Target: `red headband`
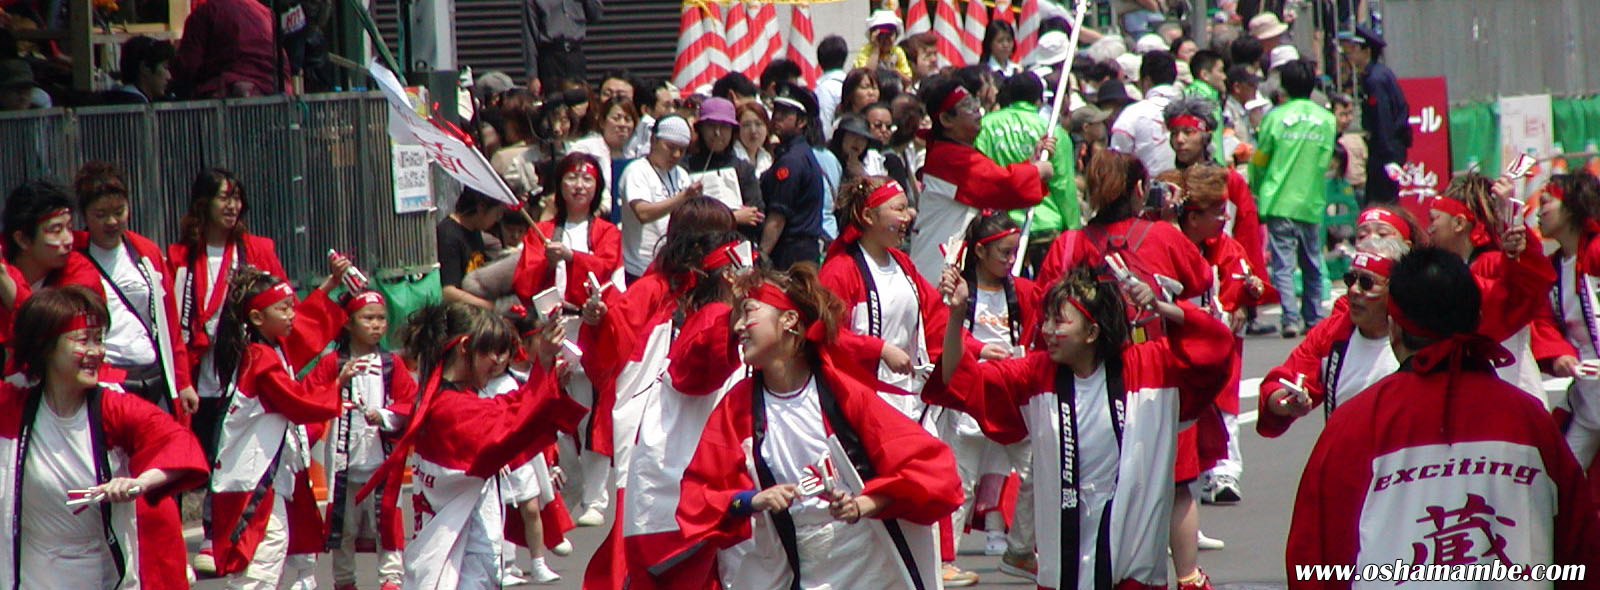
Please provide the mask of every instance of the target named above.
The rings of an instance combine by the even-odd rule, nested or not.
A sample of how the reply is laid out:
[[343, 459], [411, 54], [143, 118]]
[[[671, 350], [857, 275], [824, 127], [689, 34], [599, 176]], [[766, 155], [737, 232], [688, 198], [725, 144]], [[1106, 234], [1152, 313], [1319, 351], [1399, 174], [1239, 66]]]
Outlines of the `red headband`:
[[991, 242], [999, 240], [1012, 235], [1020, 234], [1021, 230], [1016, 227], [1012, 227], [986, 237], [981, 238], [977, 240], [976, 244], [987, 244]]
[[[1544, 193], [1550, 196], [1556, 200], [1564, 203], [1565, 199], [1565, 191], [1561, 186], [1553, 182], [1544, 185]], [[1589, 217], [1584, 220], [1583, 226], [1580, 230], [1582, 234], [1587, 235], [1600, 233], [1600, 221], [1593, 217]]]
[[1086, 320], [1093, 323], [1095, 320], [1094, 316], [1090, 312], [1085, 305], [1074, 296], [1069, 295], [1065, 297], [1066, 302], [1076, 309], [1085, 316]]
[[866, 201], [865, 208], [870, 209], [875, 208], [882, 205], [890, 200], [895, 196], [904, 194], [904, 190], [896, 181], [890, 180], [870, 193]]
[[349, 314], [354, 314], [367, 305], [384, 305], [385, 301], [382, 295], [376, 291], [364, 291], [348, 299], [344, 305], [345, 311]]
[[1387, 224], [1394, 228], [1402, 237], [1408, 241], [1412, 239], [1410, 227], [1400, 215], [1386, 209], [1378, 208], [1371, 208], [1361, 212], [1358, 218], [1358, 224], [1375, 221]]
[[712, 270], [729, 264], [733, 264], [739, 262], [734, 253], [737, 248], [744, 241], [736, 239], [728, 242], [714, 249], [703, 257], [700, 261], [700, 268], [704, 270]]
[[294, 289], [286, 282], [279, 282], [250, 298], [247, 303], [247, 311], [258, 311], [263, 310], [283, 300], [294, 296]]
[[66, 207], [61, 207], [49, 211], [39, 216], [35, 223], [42, 223], [47, 220], [62, 215], [71, 214], [71, 209]]
[[55, 331], [54, 335], [59, 336], [77, 330], [83, 329], [96, 330], [102, 327], [97, 317], [81, 311], [75, 314], [70, 318]]
[[967, 98], [969, 94], [964, 87], [957, 85], [940, 103], [933, 115], [936, 117], [952, 109], [963, 99]]
[[1194, 115], [1185, 113], [1167, 119], [1167, 124], [1168, 128], [1188, 127], [1199, 129], [1203, 131], [1207, 131], [1208, 127], [1203, 120]]
[[1352, 258], [1352, 268], [1365, 270], [1386, 278], [1389, 277], [1394, 263], [1392, 260], [1376, 254], [1368, 252], [1356, 252]]
[[798, 311], [798, 308], [785, 292], [770, 283], [763, 282], [748, 293], [746, 297], [772, 306], [782, 311]]
[[583, 172], [593, 178], [599, 179], [599, 168], [588, 159], [578, 158], [570, 162], [566, 167], [561, 170], [561, 176], [565, 176], [567, 173], [575, 170]]
[[1429, 208], [1450, 215], [1463, 217], [1473, 225], [1470, 235], [1472, 244], [1477, 247], [1491, 242], [1485, 226], [1463, 201], [1441, 195], [1432, 197], [1429, 201]]

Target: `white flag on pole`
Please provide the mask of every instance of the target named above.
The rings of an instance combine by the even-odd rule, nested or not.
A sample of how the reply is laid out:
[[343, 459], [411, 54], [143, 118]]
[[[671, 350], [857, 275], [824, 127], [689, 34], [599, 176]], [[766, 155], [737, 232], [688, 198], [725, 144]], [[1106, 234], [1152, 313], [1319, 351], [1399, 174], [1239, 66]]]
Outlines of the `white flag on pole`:
[[388, 130], [391, 137], [397, 144], [422, 146], [426, 151], [430, 162], [436, 164], [460, 182], [514, 209], [523, 206], [486, 159], [470, 142], [463, 133], [453, 126], [445, 128], [419, 115], [395, 75], [376, 60], [372, 60], [367, 68], [388, 100], [390, 116]]

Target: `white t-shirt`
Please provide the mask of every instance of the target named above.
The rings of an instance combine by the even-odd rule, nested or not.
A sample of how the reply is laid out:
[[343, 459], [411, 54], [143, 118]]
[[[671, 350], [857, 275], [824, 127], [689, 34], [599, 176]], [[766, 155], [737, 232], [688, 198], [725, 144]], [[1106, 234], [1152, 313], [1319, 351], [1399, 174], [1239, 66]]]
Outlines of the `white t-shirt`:
[[[907, 272], [890, 256], [886, 265], [879, 265], [868, 255], [866, 258], [879, 299], [880, 321], [880, 338], [910, 355], [914, 364], [920, 364], [926, 358], [921, 330], [920, 304], [915, 286]], [[878, 374], [880, 381], [915, 393], [920, 391], [920, 381], [914, 376], [895, 373], [880, 363]], [[924, 404], [914, 396], [883, 394], [885, 400], [914, 420], [920, 419]], [[857, 306], [853, 318], [854, 330], [862, 335], [870, 332], [869, 307], [864, 303]]]
[[[226, 289], [226, 281], [220, 281], [225, 247], [211, 246], [207, 245], [206, 249], [208, 278], [206, 282], [207, 290], [196, 293], [191, 313], [203, 313], [203, 309], [209, 300], [212, 290], [219, 288]], [[223, 393], [220, 381], [216, 375], [214, 349], [208, 348], [202, 355], [197, 368], [198, 377], [194, 379], [197, 395], [201, 397], [220, 397]], [[205, 331], [214, 338], [222, 315], [220, 305], [216, 314], [205, 320]]]
[[[1079, 478], [1080, 498], [1083, 503], [1096, 506], [1102, 504], [1113, 495], [1117, 483], [1120, 459], [1115, 431], [1111, 420], [1104, 363], [1100, 364], [1090, 376], [1074, 378], [1075, 409], [1077, 416], [1076, 444]], [[1058, 370], [1071, 370], [1061, 366]]]
[[[386, 457], [381, 444], [379, 425], [368, 423], [362, 414], [365, 409], [382, 411], [387, 394], [377, 353], [366, 356], [370, 361], [365, 370], [353, 376], [350, 381], [350, 393], [358, 400], [360, 407], [350, 419], [349, 469], [353, 474], [371, 475]], [[405, 370], [404, 367], [394, 367], [390, 370]]]
[[973, 327], [971, 331], [974, 337], [986, 344], [992, 344], [1008, 348], [1013, 348], [1009, 312], [1004, 289], [987, 290], [980, 287], [977, 292]]
[[[561, 242], [574, 252], [590, 253], [588, 237], [590, 222], [586, 220], [575, 222], [564, 222], [557, 231]], [[568, 263], [561, 262], [556, 265], [554, 286], [558, 293], [565, 293], [568, 279]], [[603, 282], [604, 278], [597, 277]]]
[[[118, 243], [114, 248], [106, 250], [90, 243], [88, 253], [109, 276], [101, 276], [106, 298], [107, 309], [111, 322], [105, 339], [106, 353], [105, 360], [115, 366], [141, 366], [155, 363], [158, 357], [153, 338], [145, 323], [155, 319], [149, 317], [152, 292], [150, 285], [123, 243]], [[124, 296], [135, 309], [130, 309], [123, 303]]]
[[624, 262], [627, 273], [634, 276], [642, 276], [656, 255], [670, 219], [670, 213], [648, 223], [642, 223], [635, 215], [628, 203], [639, 201], [653, 203], [668, 199], [691, 184], [687, 172], [677, 165], [666, 171], [657, 170], [647, 159], [642, 158], [632, 162], [624, 169], [620, 179], [622, 202], [622, 231]]
[[34, 421], [28, 461], [24, 466], [20, 529], [21, 535], [20, 553], [25, 589], [107, 587], [116, 576], [113, 559], [105, 539], [101, 511], [96, 504], [74, 514], [75, 508], [66, 507], [67, 491], [91, 488], [96, 482], [86, 403], [69, 417], [59, 416], [42, 402]]
[[1398, 370], [1399, 364], [1394, 354], [1387, 336], [1374, 339], [1367, 338], [1357, 329], [1352, 332], [1340, 370], [1338, 386], [1335, 396], [1336, 403], [1342, 405], [1374, 383]]
[[[777, 483], [799, 483], [805, 474], [806, 466], [820, 463], [829, 453], [826, 430], [822, 418], [818, 388], [813, 377], [798, 391], [784, 392], [768, 391], [764, 401], [767, 414], [767, 435], [761, 450]], [[821, 524], [831, 519], [826, 499], [819, 495], [800, 499], [789, 509], [797, 524]]]

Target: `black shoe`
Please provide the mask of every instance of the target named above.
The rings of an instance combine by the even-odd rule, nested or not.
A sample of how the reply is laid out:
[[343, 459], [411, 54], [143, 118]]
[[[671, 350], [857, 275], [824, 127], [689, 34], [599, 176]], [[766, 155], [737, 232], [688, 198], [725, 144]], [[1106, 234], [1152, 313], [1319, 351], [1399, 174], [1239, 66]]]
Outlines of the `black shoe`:
[[1294, 338], [1300, 335], [1303, 331], [1303, 329], [1299, 323], [1283, 323], [1281, 330], [1282, 338]]
[[1245, 331], [1247, 335], [1254, 336], [1269, 335], [1278, 332], [1278, 327], [1258, 320], [1254, 320], [1247, 325]]

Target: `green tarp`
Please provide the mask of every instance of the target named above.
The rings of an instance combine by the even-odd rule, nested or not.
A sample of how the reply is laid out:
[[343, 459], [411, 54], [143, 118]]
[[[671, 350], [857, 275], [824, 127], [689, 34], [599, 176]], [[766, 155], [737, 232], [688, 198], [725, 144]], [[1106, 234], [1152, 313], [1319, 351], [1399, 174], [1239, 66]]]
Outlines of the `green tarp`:
[[[1500, 171], [1499, 143], [1499, 117], [1497, 101], [1486, 101], [1458, 106], [1450, 109], [1451, 146], [1454, 170], [1466, 170], [1475, 161], [1481, 171]], [[1600, 144], [1600, 96], [1552, 99], [1552, 123], [1553, 139], [1564, 153], [1575, 153], [1589, 150], [1591, 145]], [[1575, 169], [1583, 165], [1581, 160], [1568, 161], [1569, 169]]]

